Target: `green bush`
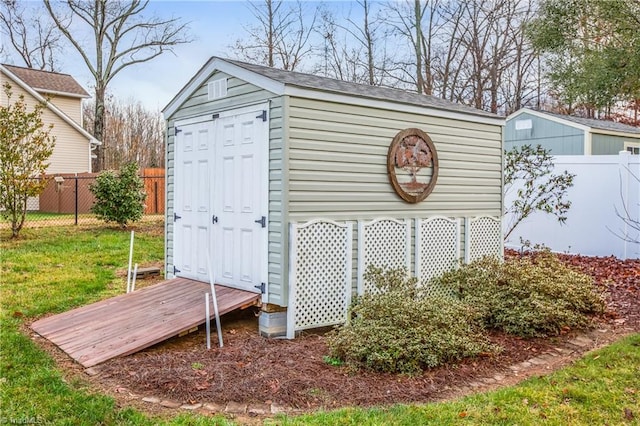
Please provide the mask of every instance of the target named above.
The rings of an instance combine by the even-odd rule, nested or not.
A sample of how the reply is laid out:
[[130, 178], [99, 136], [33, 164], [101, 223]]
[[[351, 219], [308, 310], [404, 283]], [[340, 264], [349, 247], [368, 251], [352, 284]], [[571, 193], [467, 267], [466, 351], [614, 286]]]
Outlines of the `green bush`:
[[565, 328], [582, 328], [588, 326], [591, 322], [589, 315], [603, 312], [604, 306], [602, 298], [596, 291], [591, 278], [566, 267], [549, 251], [539, 253], [532, 261], [528, 258], [510, 259], [502, 263], [494, 258], [485, 258], [445, 274], [435, 281], [437, 285], [448, 286], [456, 291], [462, 301], [467, 303], [479, 310], [485, 327], [501, 330], [524, 337], [557, 335]]
[[99, 218], [107, 222], [117, 222], [121, 227], [125, 228], [128, 222], [134, 222], [140, 220], [144, 211], [144, 202], [146, 198], [143, 181], [138, 175], [138, 166], [134, 163], [129, 163], [122, 166], [118, 174], [113, 171], [108, 170], [101, 173], [97, 176], [95, 183], [90, 186], [90, 190], [97, 199], [91, 210]]
[[466, 304], [452, 298], [432, 297], [424, 295], [415, 278], [409, 278], [403, 269], [383, 271], [379, 269], [370, 268], [364, 278], [375, 286], [377, 291], [357, 298], [351, 308], [349, 322], [328, 335], [328, 343], [332, 357], [343, 360], [348, 366], [387, 372], [414, 373], [449, 362], [476, 355], [492, 349], [479, 328], [477, 313]]

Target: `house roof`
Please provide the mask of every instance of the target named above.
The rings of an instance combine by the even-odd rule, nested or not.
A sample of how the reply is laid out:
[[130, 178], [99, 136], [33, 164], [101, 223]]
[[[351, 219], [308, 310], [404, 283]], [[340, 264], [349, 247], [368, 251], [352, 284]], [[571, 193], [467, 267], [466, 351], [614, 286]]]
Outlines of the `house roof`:
[[39, 70], [3, 64], [3, 66], [13, 73], [17, 77], [35, 90], [40, 93], [45, 93], [60, 94], [75, 97], [87, 98], [90, 96], [77, 81], [71, 76], [67, 74]]
[[585, 130], [596, 131], [596, 133], [602, 133], [606, 134], [621, 133], [640, 136], [640, 127], [625, 124], [612, 121], [586, 118], [560, 114], [544, 111], [539, 111], [526, 108], [522, 108], [511, 115], [506, 119], [510, 120], [522, 114], [526, 113], [553, 120], [554, 121], [559, 121], [565, 124]]
[[543, 112], [543, 113], [583, 125], [594, 129], [598, 129], [607, 131], [618, 132], [635, 133], [640, 134], [640, 127], [633, 126], [608, 120], [592, 119], [567, 115], [565, 115], [547, 112]]
[[[423, 108], [427, 108], [433, 111], [440, 111], [449, 114], [454, 113], [459, 118], [464, 117], [468, 120], [486, 122], [494, 124], [504, 124], [504, 118], [492, 113], [432, 96], [404, 90], [361, 84], [292, 71], [288, 71], [225, 58], [211, 57], [208, 61], [163, 110], [165, 116], [170, 117], [190, 95], [204, 83], [215, 70], [235, 76], [276, 94], [318, 98], [318, 93], [328, 93], [335, 99], [341, 99], [347, 102], [356, 99], [380, 102], [407, 105], [420, 108], [420, 112], [424, 112]], [[350, 100], [344, 99], [346, 95]]]
[[46, 107], [86, 138], [91, 145], [101, 145], [101, 142], [99, 141], [89, 133], [78, 123], [57, 107], [51, 102], [46, 99], [31, 86], [14, 74], [9, 67], [0, 63], [0, 72], [3, 73], [38, 101], [46, 105]]

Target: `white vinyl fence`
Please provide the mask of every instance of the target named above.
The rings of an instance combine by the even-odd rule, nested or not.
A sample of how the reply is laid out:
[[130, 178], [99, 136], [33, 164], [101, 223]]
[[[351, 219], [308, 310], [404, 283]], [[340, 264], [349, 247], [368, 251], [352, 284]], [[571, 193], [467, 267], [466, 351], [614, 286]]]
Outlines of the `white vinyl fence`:
[[[521, 239], [532, 244], [543, 244], [552, 250], [558, 252], [596, 256], [614, 256], [621, 259], [640, 258], [640, 236], [638, 231], [626, 225], [619, 215], [626, 216], [637, 222], [640, 218], [640, 156], [623, 151], [618, 155], [596, 156], [554, 156], [555, 172], [560, 173], [565, 170], [576, 175], [573, 187], [568, 190], [568, 199], [572, 203], [565, 225], [559, 224], [553, 215], [541, 213], [535, 213], [527, 219], [519, 224], [504, 244], [508, 247], [518, 249], [522, 247]], [[517, 186], [506, 192], [505, 199], [506, 206], [512, 202], [517, 191]], [[511, 218], [505, 216], [504, 225], [508, 224]], [[635, 242], [625, 241], [623, 237], [637, 241]]]

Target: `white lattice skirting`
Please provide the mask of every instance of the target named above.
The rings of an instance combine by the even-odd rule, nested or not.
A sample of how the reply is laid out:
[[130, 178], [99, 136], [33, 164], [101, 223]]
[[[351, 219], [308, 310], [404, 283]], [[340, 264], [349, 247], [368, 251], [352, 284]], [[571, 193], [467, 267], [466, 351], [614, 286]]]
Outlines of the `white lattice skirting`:
[[494, 256], [503, 257], [503, 243], [501, 219], [488, 216], [482, 216], [474, 218], [465, 218], [465, 263], [469, 263], [479, 259], [485, 256]]
[[[415, 274], [423, 284], [427, 285], [431, 279], [457, 266], [460, 259], [460, 223], [459, 219], [452, 219], [445, 217], [434, 217], [427, 219], [416, 219], [415, 264]], [[439, 289], [431, 288], [430, 291], [434, 294], [442, 293]]]
[[[487, 255], [502, 257], [503, 253], [501, 222], [500, 218], [485, 216], [464, 219], [464, 236], [461, 232], [461, 219], [436, 216], [429, 218], [415, 220], [414, 256], [412, 256], [411, 219], [382, 218], [358, 222], [358, 240], [355, 256], [357, 260], [357, 290], [359, 294], [373, 290], [364, 282], [363, 275], [369, 265], [384, 268], [404, 267], [410, 272], [413, 264], [415, 276], [426, 286], [432, 278], [457, 266], [461, 259], [460, 242], [464, 240], [465, 253], [464, 259], [467, 263]], [[295, 331], [338, 324], [345, 322], [352, 292], [353, 224], [317, 219], [302, 224], [290, 223], [290, 247], [289, 296], [287, 316], [287, 338], [294, 338]], [[428, 288], [434, 294], [443, 293], [439, 288]]]
[[314, 220], [303, 224], [292, 223], [290, 229], [292, 259], [289, 277], [289, 302], [287, 314], [287, 338], [294, 338], [295, 332], [300, 330], [337, 324], [344, 322], [351, 299], [352, 283], [352, 244], [353, 232], [351, 223], [341, 224], [331, 221]]
[[373, 266], [385, 269], [405, 268], [410, 272], [411, 262], [411, 233], [410, 220], [399, 220], [387, 218], [382, 218], [367, 222], [358, 220], [358, 237], [357, 256], [358, 260], [357, 281], [358, 295], [375, 290], [364, 281], [364, 274], [369, 266]]

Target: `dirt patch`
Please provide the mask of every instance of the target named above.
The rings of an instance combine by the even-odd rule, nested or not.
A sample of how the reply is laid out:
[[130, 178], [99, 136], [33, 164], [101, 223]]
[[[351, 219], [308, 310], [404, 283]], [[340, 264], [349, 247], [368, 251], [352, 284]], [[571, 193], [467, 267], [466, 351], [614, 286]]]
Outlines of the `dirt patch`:
[[[352, 374], [344, 368], [328, 365], [323, 358], [328, 352], [323, 331], [308, 332], [294, 340], [268, 339], [258, 336], [256, 311], [249, 310], [222, 317], [224, 348], [206, 350], [204, 330], [179, 338], [175, 338], [133, 355], [108, 361], [92, 371], [99, 373], [90, 379], [98, 389], [112, 395], [125, 405], [135, 400], [135, 405], [160, 410], [159, 404], [143, 404], [137, 397], [151, 396], [184, 404], [209, 403], [222, 407], [231, 402], [246, 404], [275, 404], [305, 410], [328, 409], [346, 406], [370, 406], [398, 403], [438, 401], [480, 390], [511, 384], [535, 374], [542, 374], [565, 365], [591, 348], [605, 344], [633, 331], [640, 331], [640, 260], [622, 262], [614, 258], [596, 258], [561, 255], [562, 261], [593, 276], [605, 295], [609, 311], [600, 319], [587, 344], [573, 344], [577, 334], [569, 334], [549, 339], [522, 339], [499, 333], [490, 334], [491, 341], [505, 349], [499, 354], [466, 360], [459, 363], [429, 370], [421, 375], [412, 377], [400, 375], [365, 372]], [[50, 345], [46, 345], [53, 355], [75, 374], [83, 370]], [[550, 361], [521, 370], [513, 368], [541, 355], [552, 353], [555, 358], [547, 356]], [[516, 252], [508, 252], [507, 256], [518, 256]], [[557, 349], [563, 347], [573, 348], [566, 351]]]

